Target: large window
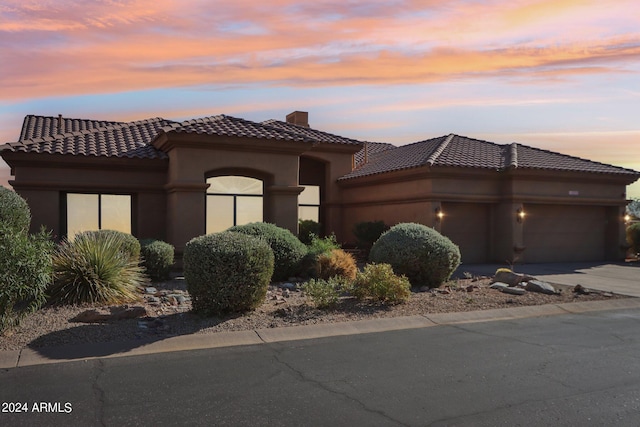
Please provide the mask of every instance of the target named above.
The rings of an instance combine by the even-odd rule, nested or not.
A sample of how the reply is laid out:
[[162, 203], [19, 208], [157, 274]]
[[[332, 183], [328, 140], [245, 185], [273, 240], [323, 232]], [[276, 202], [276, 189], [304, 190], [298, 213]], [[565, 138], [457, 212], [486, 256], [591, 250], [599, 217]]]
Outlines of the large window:
[[299, 205], [298, 209], [299, 215], [299, 219], [304, 220], [311, 220], [319, 222], [320, 193], [320, 186], [304, 186], [304, 190], [300, 194], [298, 200]]
[[220, 176], [207, 179], [208, 186], [206, 204], [206, 233], [222, 232], [231, 226], [263, 221], [263, 182], [257, 179], [240, 176]]
[[66, 196], [66, 206], [67, 236], [70, 238], [83, 231], [87, 231], [103, 229], [115, 230], [127, 233], [131, 233], [132, 215], [130, 195], [96, 194], [88, 194], [68, 193]]

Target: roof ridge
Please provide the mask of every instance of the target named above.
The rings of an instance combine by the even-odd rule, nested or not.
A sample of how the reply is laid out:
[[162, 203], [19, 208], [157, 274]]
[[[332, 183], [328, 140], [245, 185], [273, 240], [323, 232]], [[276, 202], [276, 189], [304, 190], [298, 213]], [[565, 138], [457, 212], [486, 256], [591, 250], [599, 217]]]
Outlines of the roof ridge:
[[509, 167], [516, 168], [518, 167], [518, 150], [517, 152], [518, 144], [514, 142], [510, 144], [509, 151], [510, 156], [509, 161]]
[[428, 157], [425, 163], [429, 164], [431, 167], [435, 163], [437, 159], [442, 153], [446, 148], [452, 140], [455, 135], [453, 134], [449, 134], [445, 139], [443, 142], [441, 142], [434, 152]]
[[[301, 136], [293, 131], [285, 128], [288, 126], [293, 126], [300, 129], [300, 131], [315, 132], [335, 138], [338, 138], [360, 144], [361, 143], [372, 142], [374, 141], [366, 141], [358, 140], [340, 135], [320, 130], [315, 128], [298, 125], [293, 123], [285, 122], [275, 119], [269, 119], [259, 123], [264, 126], [266, 126], [298, 136]], [[286, 127], [281, 127], [275, 126], [282, 124]], [[305, 135], [304, 138], [314, 139]]]

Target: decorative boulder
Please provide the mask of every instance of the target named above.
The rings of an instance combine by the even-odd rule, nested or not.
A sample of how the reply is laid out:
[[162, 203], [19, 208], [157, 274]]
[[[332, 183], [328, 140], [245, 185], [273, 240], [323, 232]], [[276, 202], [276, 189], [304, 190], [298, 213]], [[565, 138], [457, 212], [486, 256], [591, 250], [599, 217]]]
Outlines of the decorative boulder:
[[512, 287], [516, 286], [522, 282], [527, 282], [535, 278], [527, 275], [514, 273], [512, 270], [502, 268], [497, 270], [491, 283], [502, 282], [507, 284]]
[[526, 291], [524, 288], [518, 287], [506, 287], [501, 289], [502, 292], [505, 293], [516, 295], [522, 295], [526, 293]]
[[529, 280], [525, 288], [527, 291], [536, 292], [547, 294], [558, 294], [559, 292], [551, 285], [549, 283], [538, 280]]

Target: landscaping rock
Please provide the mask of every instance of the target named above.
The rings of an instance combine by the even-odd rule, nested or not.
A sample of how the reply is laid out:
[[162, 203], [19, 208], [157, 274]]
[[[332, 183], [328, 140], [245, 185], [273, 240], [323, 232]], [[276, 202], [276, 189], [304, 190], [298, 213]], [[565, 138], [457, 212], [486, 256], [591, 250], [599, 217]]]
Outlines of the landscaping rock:
[[509, 287], [509, 285], [505, 283], [501, 282], [496, 282], [490, 285], [490, 288], [495, 289], [501, 290], [505, 288]]
[[501, 291], [504, 293], [516, 295], [522, 295], [526, 293], [526, 291], [524, 288], [516, 287], [506, 287], [501, 289]]
[[527, 275], [522, 274], [518, 274], [506, 269], [499, 269], [496, 273], [493, 279], [492, 278], [492, 283], [499, 282], [505, 283], [512, 287], [517, 285], [522, 282], [527, 282], [535, 278]]
[[145, 290], [146, 293], [149, 294], [155, 295], [157, 293], [157, 289], [154, 287], [146, 287]]
[[590, 290], [586, 288], [579, 284], [573, 288], [573, 292], [578, 294], [581, 295], [588, 295], [592, 292]]
[[538, 292], [551, 295], [560, 293], [551, 284], [538, 280], [529, 280], [525, 288], [528, 291], [534, 292]]

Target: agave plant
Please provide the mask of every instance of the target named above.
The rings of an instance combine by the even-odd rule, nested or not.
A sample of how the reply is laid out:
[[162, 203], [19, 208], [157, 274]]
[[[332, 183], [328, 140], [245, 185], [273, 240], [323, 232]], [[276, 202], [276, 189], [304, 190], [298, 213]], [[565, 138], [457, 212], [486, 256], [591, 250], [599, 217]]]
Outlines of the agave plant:
[[54, 280], [48, 291], [50, 302], [60, 304], [98, 303], [105, 304], [115, 304], [133, 301], [139, 298], [136, 292], [137, 286], [148, 282], [143, 267], [139, 266], [137, 260], [129, 257], [122, 251], [123, 241], [122, 237], [117, 234], [109, 233], [81, 233], [71, 241], [63, 241], [53, 257]]

